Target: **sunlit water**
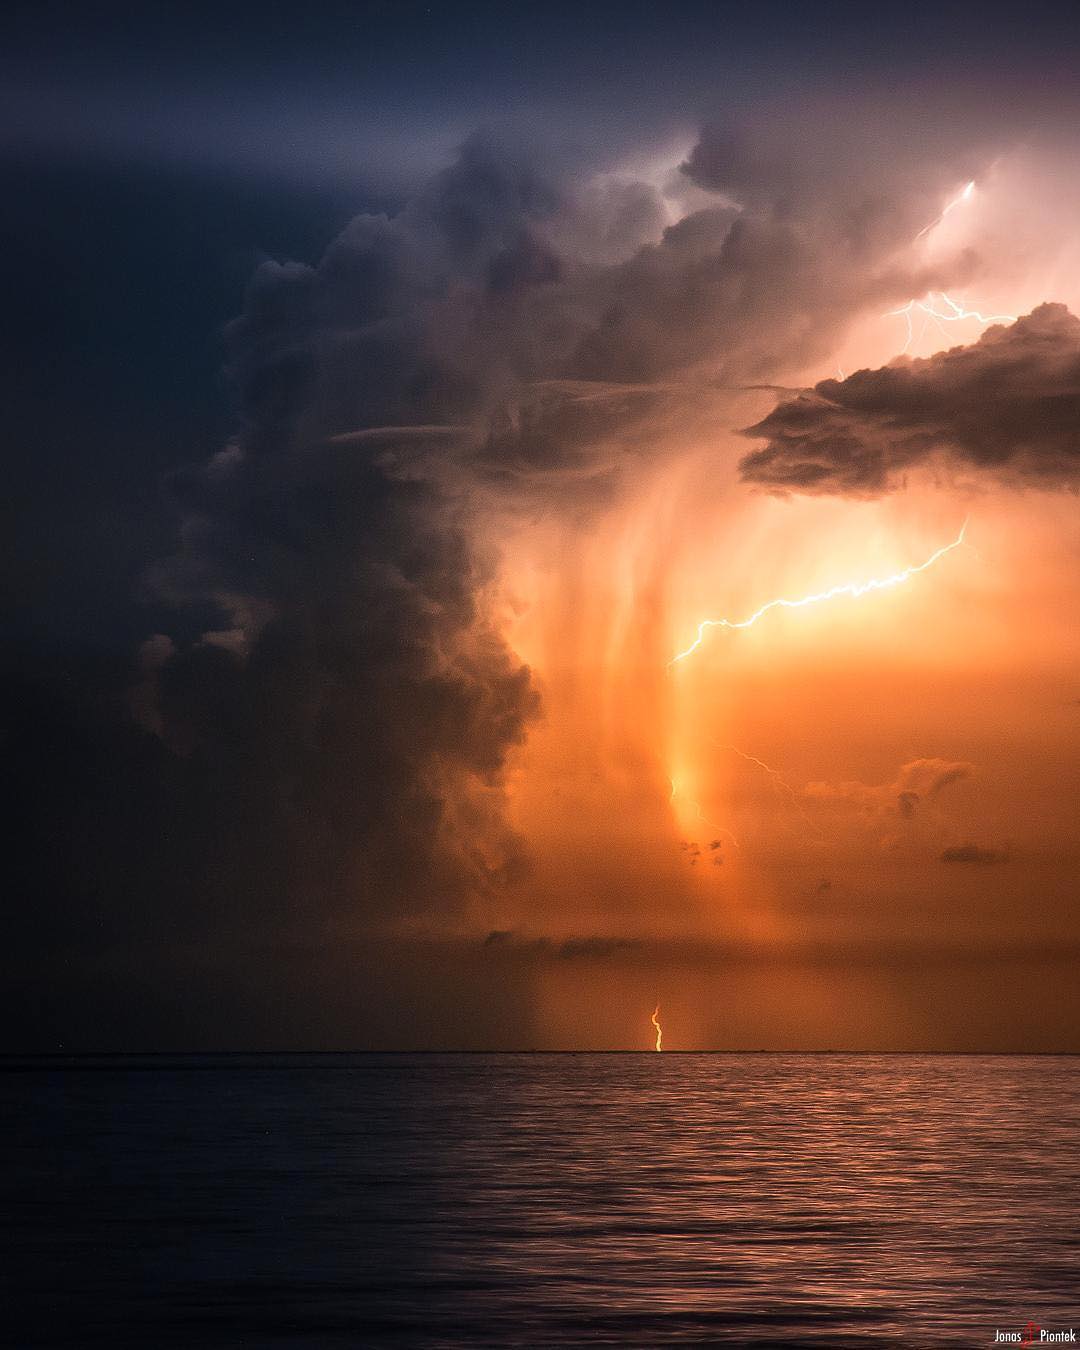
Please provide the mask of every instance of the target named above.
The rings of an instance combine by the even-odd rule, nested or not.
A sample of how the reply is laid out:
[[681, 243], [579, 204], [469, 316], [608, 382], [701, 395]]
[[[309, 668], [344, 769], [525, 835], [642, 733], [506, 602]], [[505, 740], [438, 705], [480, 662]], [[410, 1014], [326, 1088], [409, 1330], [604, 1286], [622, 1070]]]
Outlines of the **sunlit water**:
[[1080, 1059], [1037, 1057], [581, 1055], [270, 1056], [100, 1062], [92, 1069], [8, 1063], [0, 1076], [4, 1181], [1, 1345], [187, 1347], [696, 1346], [799, 1347], [991, 1345], [996, 1329], [1080, 1327]]

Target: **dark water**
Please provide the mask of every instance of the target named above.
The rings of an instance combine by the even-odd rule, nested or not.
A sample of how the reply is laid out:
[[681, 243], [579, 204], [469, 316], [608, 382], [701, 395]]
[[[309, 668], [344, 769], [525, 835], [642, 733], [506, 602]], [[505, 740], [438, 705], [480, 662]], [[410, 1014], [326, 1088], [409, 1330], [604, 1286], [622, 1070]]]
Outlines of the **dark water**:
[[185, 1347], [498, 1346], [979, 1346], [1028, 1323], [1080, 1331], [1080, 1059], [1030, 1057], [581, 1055], [290, 1056], [107, 1062], [90, 1069], [8, 1066], [0, 1075], [4, 1308], [0, 1345]]

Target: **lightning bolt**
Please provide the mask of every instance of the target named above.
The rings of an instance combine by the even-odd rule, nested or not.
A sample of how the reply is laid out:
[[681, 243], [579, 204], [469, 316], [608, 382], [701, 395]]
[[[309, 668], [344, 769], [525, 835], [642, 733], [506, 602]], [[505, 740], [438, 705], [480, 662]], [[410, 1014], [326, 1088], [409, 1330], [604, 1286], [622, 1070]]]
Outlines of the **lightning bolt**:
[[952, 211], [970, 198], [976, 186], [974, 180], [968, 182], [957, 196], [946, 204], [939, 215], [929, 224], [919, 231], [913, 242], [917, 242], [921, 238], [927, 235], [937, 228]]
[[658, 1002], [651, 1017], [651, 1021], [656, 1031], [655, 1046], [655, 1051], [658, 1052], [662, 1051], [662, 1028], [659, 1019], [660, 1006]]
[[759, 758], [742, 750], [733, 744], [724, 744], [717, 747], [733, 752], [747, 762], [757, 766], [769, 777], [775, 791], [781, 796], [780, 789], [787, 793], [790, 803], [794, 807], [805, 823], [809, 827], [820, 837], [822, 832], [809, 818], [799, 798], [798, 791], [780, 775], [778, 771]]
[[795, 789], [783, 780], [778, 771], [773, 768], [757, 757], [741, 750], [732, 744], [723, 744], [720, 748], [730, 750], [748, 762], [755, 764], [790, 793], [794, 793]]
[[1008, 314], [984, 315], [979, 310], [969, 310], [942, 291], [938, 293], [945, 308], [935, 305], [934, 292], [929, 292], [924, 300], [912, 299], [900, 308], [885, 313], [884, 317], [902, 317], [906, 320], [907, 333], [905, 342], [901, 350], [902, 354], [907, 352], [915, 340], [913, 316], [918, 311], [925, 316], [919, 335], [920, 340], [925, 330], [927, 320], [933, 320], [940, 328], [942, 323], [973, 320], [984, 326], [995, 323], [1016, 321], [1017, 316]]
[[[901, 353], [906, 353], [915, 340], [913, 316], [916, 312], [921, 313], [923, 319], [919, 334], [919, 340], [925, 331], [928, 322], [933, 321], [944, 334], [943, 324], [965, 320], [974, 320], [984, 326], [997, 322], [1014, 322], [1017, 316], [1011, 315], [997, 315], [985, 316], [978, 311], [968, 309], [943, 292], [939, 292], [941, 304], [935, 303], [935, 292], [929, 292], [924, 299], [913, 299], [898, 309], [888, 312], [885, 317], [905, 317], [908, 333]], [[960, 192], [946, 204], [938, 216], [914, 236], [913, 244], [932, 233], [946, 218], [954, 210], [970, 199], [976, 187], [975, 180], [968, 181]]]
[[669, 668], [684, 660], [702, 645], [706, 632], [712, 628], [744, 629], [752, 626], [765, 615], [776, 608], [796, 609], [846, 596], [855, 599], [872, 592], [890, 589], [905, 582], [915, 575], [931, 568], [942, 558], [964, 543], [968, 521], [965, 520], [956, 538], [938, 549], [922, 563], [908, 567], [894, 575], [858, 583], [850, 582], [842, 583], [827, 590], [796, 599], [778, 598], [768, 601], [746, 618], [738, 621], [725, 618], [704, 620], [699, 623], [695, 639], [689, 646], [675, 655], [667, 664]]
[[735, 848], [740, 848], [739, 842], [730, 830], [710, 820], [705, 816], [701, 807], [698, 802], [686, 796], [677, 785], [676, 781], [673, 777], [670, 781], [672, 790], [668, 801], [674, 804], [676, 797], [681, 797], [687, 804], [693, 808], [698, 819], [712, 830], [722, 833], [728, 836]]

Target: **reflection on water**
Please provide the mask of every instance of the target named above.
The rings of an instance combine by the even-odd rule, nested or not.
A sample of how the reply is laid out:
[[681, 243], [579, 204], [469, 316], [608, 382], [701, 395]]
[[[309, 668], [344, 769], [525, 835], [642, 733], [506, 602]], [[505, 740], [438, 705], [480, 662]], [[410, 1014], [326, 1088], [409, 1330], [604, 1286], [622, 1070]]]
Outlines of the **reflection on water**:
[[3, 1272], [8, 1308], [1, 1343], [16, 1346], [269, 1347], [382, 1346], [922, 1346], [991, 1344], [996, 1328], [1080, 1326], [1080, 1061], [1065, 1057], [650, 1055], [286, 1056], [110, 1061], [79, 1069], [8, 1062], [0, 1077], [5, 1204]]

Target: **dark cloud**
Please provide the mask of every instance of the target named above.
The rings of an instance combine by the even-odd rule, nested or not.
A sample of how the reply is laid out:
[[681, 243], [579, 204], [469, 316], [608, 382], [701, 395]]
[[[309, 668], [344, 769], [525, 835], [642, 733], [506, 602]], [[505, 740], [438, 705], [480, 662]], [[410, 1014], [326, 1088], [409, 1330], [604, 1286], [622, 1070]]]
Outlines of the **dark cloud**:
[[844, 380], [823, 380], [811, 391], [784, 402], [745, 433], [768, 443], [740, 461], [745, 480], [778, 490], [874, 496], [895, 489], [906, 471], [939, 458], [961, 469], [991, 474], [1015, 486], [1077, 489], [1080, 477], [1080, 322], [1061, 304], [1044, 304], [1011, 325], [988, 328], [976, 343], [917, 360], [902, 358], [880, 369], [859, 371]]
[[951, 863], [989, 865], [1007, 862], [1010, 856], [1008, 850], [981, 846], [970, 843], [946, 848], [940, 856], [940, 862]]
[[[599, 317], [579, 339], [571, 365], [584, 379], [635, 381], [664, 378], [678, 371], [707, 370], [712, 378], [734, 382], [769, 379], [825, 355], [840, 329], [858, 309], [926, 290], [937, 283], [925, 269], [908, 270], [897, 264], [896, 255], [911, 234], [912, 206], [880, 184], [849, 194], [848, 186], [835, 183], [827, 196], [818, 185], [782, 183], [768, 197], [756, 192], [750, 202], [701, 208], [668, 228], [659, 243], [647, 246], [599, 280], [595, 293], [604, 301]], [[701, 186], [717, 194], [738, 191], [739, 177], [700, 175]], [[697, 151], [686, 168], [697, 173]]]
[[181, 548], [154, 573], [154, 589], [174, 603], [221, 615], [193, 645], [156, 649], [152, 726], [187, 767], [241, 822], [230, 872], [265, 874], [262, 906], [281, 905], [316, 926], [331, 919], [348, 925], [448, 910], [514, 871], [519, 850], [502, 821], [501, 770], [539, 706], [527, 670], [516, 663], [484, 614], [489, 562], [478, 543], [464, 470], [442, 430], [481, 412], [502, 372], [468, 347], [478, 310], [556, 278], [528, 231], [556, 208], [556, 196], [529, 170], [473, 147], [398, 219], [364, 216], [352, 221], [316, 268], [266, 263], [252, 281], [244, 314], [231, 326], [230, 358], [244, 417], [235, 442], [205, 466], [176, 475], [171, 486], [182, 521]]
[[491, 930], [484, 939], [483, 946], [486, 948], [494, 947], [508, 942], [514, 937], [513, 930]]
[[318, 940], [372, 931], [411, 916], [444, 916], [521, 869], [521, 847], [503, 820], [502, 769], [539, 707], [529, 673], [510, 653], [487, 618], [485, 594], [492, 567], [478, 536], [464, 465], [441, 430], [475, 420], [503, 378], [503, 367], [460, 337], [494, 325], [485, 305], [514, 306], [525, 289], [550, 285], [554, 274], [528, 242], [530, 223], [551, 214], [557, 199], [530, 171], [467, 147], [458, 164], [396, 218], [363, 215], [350, 224], [317, 267], [267, 262], [258, 270], [228, 337], [229, 364], [241, 416], [235, 439], [208, 463], [173, 474], [168, 491], [179, 521], [180, 548], [154, 569], [149, 589], [179, 612], [175, 627], [144, 644], [125, 716], [118, 679], [101, 699], [40, 682], [16, 689], [4, 709], [7, 760], [20, 779], [17, 844], [8, 859], [21, 901], [17, 930], [47, 945], [84, 941], [130, 949], [139, 941], [200, 934], [222, 951], [229, 935], [304, 933]]

